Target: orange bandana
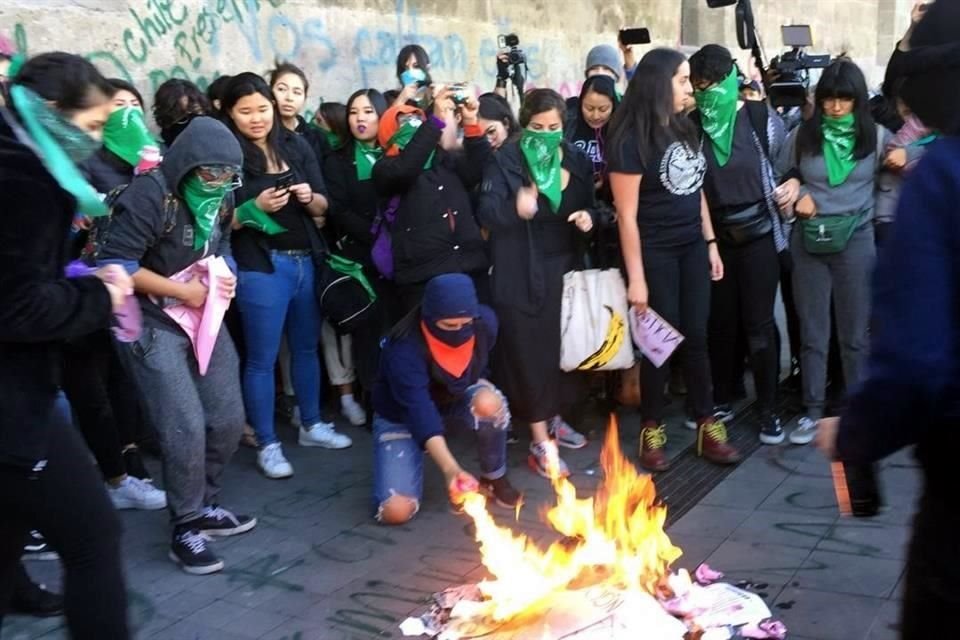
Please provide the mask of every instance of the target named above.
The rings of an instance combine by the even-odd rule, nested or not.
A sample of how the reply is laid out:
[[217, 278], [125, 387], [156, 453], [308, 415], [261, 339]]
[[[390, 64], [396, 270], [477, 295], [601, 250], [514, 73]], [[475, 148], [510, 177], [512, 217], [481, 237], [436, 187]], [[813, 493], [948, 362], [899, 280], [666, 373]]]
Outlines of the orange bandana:
[[456, 378], [461, 378], [468, 368], [472, 360], [476, 339], [474, 335], [462, 345], [454, 347], [446, 344], [434, 336], [429, 330], [425, 322], [421, 321], [421, 330], [433, 359], [441, 369]]

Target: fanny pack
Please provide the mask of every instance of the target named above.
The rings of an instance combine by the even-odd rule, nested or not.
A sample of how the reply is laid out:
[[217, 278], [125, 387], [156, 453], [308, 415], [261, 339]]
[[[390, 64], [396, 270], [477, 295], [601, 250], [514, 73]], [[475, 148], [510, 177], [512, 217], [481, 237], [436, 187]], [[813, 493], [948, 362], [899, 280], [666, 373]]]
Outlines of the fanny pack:
[[816, 216], [811, 219], [803, 219], [799, 221], [805, 249], [809, 254], [832, 254], [844, 251], [856, 230], [860, 226], [863, 216], [862, 212], [852, 215]]
[[726, 244], [739, 246], [761, 238], [773, 232], [773, 225], [765, 203], [759, 203], [745, 209], [729, 214], [725, 214], [716, 216], [718, 223], [716, 231], [718, 238]]

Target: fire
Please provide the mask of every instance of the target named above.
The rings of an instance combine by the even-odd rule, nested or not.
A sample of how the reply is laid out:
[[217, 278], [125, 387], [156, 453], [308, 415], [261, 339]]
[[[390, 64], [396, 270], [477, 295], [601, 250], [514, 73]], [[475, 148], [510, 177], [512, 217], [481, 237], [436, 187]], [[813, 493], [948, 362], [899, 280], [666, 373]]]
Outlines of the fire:
[[467, 497], [464, 509], [474, 520], [483, 563], [494, 579], [482, 582], [479, 586], [489, 605], [489, 615], [498, 622], [538, 611], [558, 592], [600, 584], [655, 595], [657, 587], [668, 574], [670, 565], [680, 557], [682, 551], [673, 545], [664, 531], [667, 507], [656, 503], [656, 492], [651, 476], [639, 474], [620, 449], [616, 419], [612, 415], [600, 460], [605, 479], [594, 498], [577, 498], [575, 486], [564, 478], [554, 478], [552, 482], [557, 498], [556, 504], [546, 512], [546, 520], [564, 538], [542, 550], [526, 537], [496, 524], [486, 509], [485, 498], [475, 493]]

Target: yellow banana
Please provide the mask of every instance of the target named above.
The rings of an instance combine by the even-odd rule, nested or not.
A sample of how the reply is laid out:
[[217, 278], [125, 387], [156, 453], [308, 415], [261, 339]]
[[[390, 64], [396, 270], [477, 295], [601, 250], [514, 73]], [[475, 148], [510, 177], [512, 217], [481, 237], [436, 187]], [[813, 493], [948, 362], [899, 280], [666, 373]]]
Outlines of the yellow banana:
[[605, 338], [599, 349], [578, 365], [577, 370], [590, 371], [598, 369], [608, 364], [616, 355], [622, 347], [626, 331], [626, 325], [624, 317], [614, 311], [612, 307], [604, 305], [611, 317]]

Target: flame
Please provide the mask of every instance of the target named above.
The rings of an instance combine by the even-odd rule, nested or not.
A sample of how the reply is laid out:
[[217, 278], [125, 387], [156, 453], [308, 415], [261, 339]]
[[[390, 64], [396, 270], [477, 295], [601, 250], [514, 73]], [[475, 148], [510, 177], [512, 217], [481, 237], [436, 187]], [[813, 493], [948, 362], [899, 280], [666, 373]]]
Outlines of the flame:
[[651, 476], [639, 474], [620, 449], [616, 417], [611, 416], [601, 457], [604, 479], [595, 497], [578, 499], [574, 485], [564, 478], [554, 477], [552, 481], [557, 503], [545, 513], [547, 521], [563, 538], [542, 550], [525, 536], [497, 525], [487, 510], [485, 498], [477, 493], [467, 496], [464, 507], [474, 521], [483, 563], [494, 579], [481, 582], [479, 586], [489, 605], [489, 615], [499, 622], [539, 610], [559, 591], [602, 583], [628, 590], [637, 590], [655, 595], [658, 586], [669, 573], [670, 565], [680, 557], [682, 551], [673, 545], [664, 531], [667, 508], [656, 502], [656, 492]]

